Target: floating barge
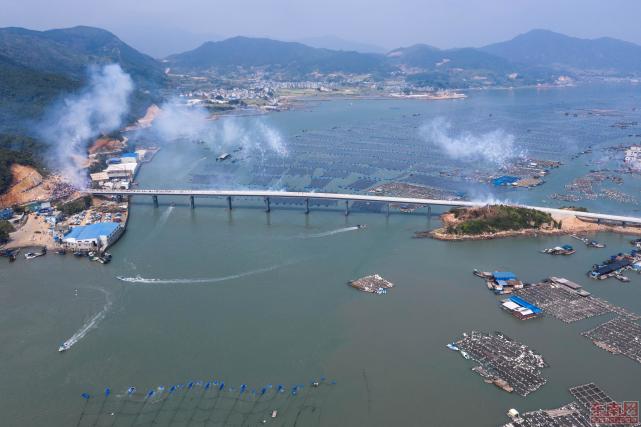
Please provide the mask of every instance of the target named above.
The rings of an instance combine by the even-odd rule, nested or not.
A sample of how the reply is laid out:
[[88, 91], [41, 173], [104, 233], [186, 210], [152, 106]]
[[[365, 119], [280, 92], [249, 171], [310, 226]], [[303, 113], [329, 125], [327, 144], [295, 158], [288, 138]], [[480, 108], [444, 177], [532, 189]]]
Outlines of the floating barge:
[[348, 282], [349, 285], [361, 291], [371, 293], [382, 294], [386, 294], [388, 289], [394, 288], [394, 284], [385, 279], [377, 274], [367, 276], [354, 280]]
[[554, 248], [549, 248], [542, 250], [542, 253], [553, 255], [571, 255], [575, 253], [576, 251], [571, 245], [565, 244], [567, 245], [552, 247]]
[[517, 296], [511, 296], [501, 302], [501, 308], [507, 311], [511, 314], [516, 318], [520, 320], [525, 320], [538, 317], [542, 315], [543, 310], [540, 308]]
[[524, 283], [520, 281], [514, 273], [510, 272], [502, 272], [496, 271], [492, 273], [488, 272], [482, 272], [475, 269], [473, 274], [478, 277], [483, 278], [486, 282], [488, 289], [493, 290], [497, 295], [509, 294], [515, 291], [515, 290], [524, 288]]
[[622, 275], [623, 271], [631, 269], [637, 269], [637, 265], [641, 265], [641, 250], [633, 249], [630, 254], [620, 253], [612, 256], [602, 264], [597, 264], [593, 265], [592, 269], [587, 273], [590, 278], [600, 280], [604, 280], [611, 277], [614, 277], [621, 281], [626, 282], [630, 280]]

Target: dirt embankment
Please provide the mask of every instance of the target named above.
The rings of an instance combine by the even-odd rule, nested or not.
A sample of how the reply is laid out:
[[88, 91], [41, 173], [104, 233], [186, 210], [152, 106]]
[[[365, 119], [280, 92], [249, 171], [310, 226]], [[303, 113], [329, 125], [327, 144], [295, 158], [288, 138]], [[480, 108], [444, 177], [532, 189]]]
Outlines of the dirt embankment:
[[626, 227], [615, 225], [603, 224], [599, 224], [595, 222], [585, 221], [579, 218], [573, 213], [569, 211], [567, 215], [557, 214], [553, 214], [552, 217], [556, 222], [561, 224], [561, 229], [549, 226], [533, 229], [527, 229], [512, 231], [503, 231], [491, 233], [484, 233], [476, 235], [453, 234], [447, 232], [447, 227], [451, 225], [457, 225], [459, 222], [452, 213], [444, 213], [441, 217], [444, 227], [429, 231], [417, 232], [415, 237], [422, 238], [428, 237], [440, 240], [454, 241], [473, 240], [487, 240], [510, 237], [528, 237], [542, 235], [561, 235], [582, 233], [613, 232], [627, 234], [637, 234], [641, 235], [641, 227], [630, 226]]
[[53, 188], [52, 186], [48, 184], [41, 174], [35, 169], [31, 167], [18, 164], [12, 164], [11, 169], [13, 177], [12, 184], [9, 190], [4, 194], [0, 196], [0, 207], [9, 207], [18, 204], [23, 204], [32, 201], [40, 201], [47, 200]]

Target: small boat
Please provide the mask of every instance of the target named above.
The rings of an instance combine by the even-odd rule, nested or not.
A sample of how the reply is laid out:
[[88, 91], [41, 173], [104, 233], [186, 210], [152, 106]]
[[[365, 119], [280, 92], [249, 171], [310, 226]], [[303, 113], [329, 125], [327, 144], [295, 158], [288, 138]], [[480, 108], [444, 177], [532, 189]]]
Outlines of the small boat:
[[468, 353], [462, 350], [461, 349], [460, 353], [462, 357], [466, 359], [470, 359], [470, 357]]
[[559, 246], [542, 250], [542, 253], [553, 255], [570, 255], [575, 253], [576, 252], [572, 246], [570, 245], [562, 245], [564, 246]]
[[56, 252], [57, 254], [62, 255], [66, 255], [66, 250], [64, 249], [58, 249]]
[[459, 348], [454, 344], [456, 343], [450, 343], [446, 345], [448, 349], [455, 351], [459, 351]]
[[60, 345], [58, 351], [61, 353], [66, 351], [71, 348], [71, 346], [68, 342], [64, 342], [64, 343]]
[[364, 229], [368, 226], [365, 224], [358, 224], [355, 226], [359, 229]]
[[592, 240], [587, 243], [586, 244], [587, 247], [596, 248], [605, 248], [606, 246], [605, 244], [598, 242], [594, 240]]
[[77, 251], [72, 254], [77, 257], [81, 257], [85, 256], [85, 253], [84, 253], [80, 251]]
[[39, 256], [39, 254], [32, 252], [28, 252], [24, 255], [26, 259], [33, 259]]

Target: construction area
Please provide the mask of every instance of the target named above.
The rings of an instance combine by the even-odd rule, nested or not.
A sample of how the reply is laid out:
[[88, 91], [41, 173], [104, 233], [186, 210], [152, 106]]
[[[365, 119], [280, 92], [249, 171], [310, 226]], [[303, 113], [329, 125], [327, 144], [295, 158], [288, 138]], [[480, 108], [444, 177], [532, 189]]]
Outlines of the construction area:
[[489, 334], [473, 331], [469, 334], [464, 334], [462, 339], [455, 343], [464, 359], [470, 358], [481, 365], [472, 369], [481, 375], [487, 383], [491, 383], [508, 392], [513, 391], [522, 396], [526, 396], [540, 388], [547, 380], [541, 375], [541, 369], [547, 366], [542, 356], [521, 343], [513, 340], [499, 332]]
[[583, 332], [582, 335], [592, 340], [596, 346], [614, 354], [621, 354], [635, 361], [641, 363], [641, 326], [628, 317], [619, 316], [600, 325], [590, 330]]
[[[595, 427], [599, 425], [613, 425], [638, 426], [638, 402], [616, 402], [595, 384], [591, 383], [570, 388], [569, 392], [576, 400], [557, 409], [542, 409], [521, 414], [515, 409], [510, 409], [507, 414], [512, 420], [501, 427]], [[636, 403], [636, 415], [634, 411], [635, 406], [630, 404]]]

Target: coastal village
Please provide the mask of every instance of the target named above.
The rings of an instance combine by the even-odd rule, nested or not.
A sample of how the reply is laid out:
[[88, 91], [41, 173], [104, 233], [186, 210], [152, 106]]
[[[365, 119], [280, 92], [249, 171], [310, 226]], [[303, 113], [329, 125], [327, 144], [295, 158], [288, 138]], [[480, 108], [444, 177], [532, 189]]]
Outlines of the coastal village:
[[[12, 204], [0, 210], [0, 219], [7, 221], [15, 228], [8, 243], [0, 248], [0, 255], [14, 261], [22, 253], [26, 259], [33, 259], [51, 252], [61, 255], [69, 253], [105, 264], [111, 262], [111, 254], [106, 250], [116, 242], [125, 231], [129, 213], [128, 200], [117, 198], [91, 197], [66, 182], [58, 174], [45, 178], [33, 169], [14, 164], [14, 173], [21, 180], [14, 184], [10, 193], [3, 196], [3, 204]], [[126, 137], [119, 139], [100, 137], [89, 147], [86, 164], [89, 170], [99, 168], [103, 165], [103, 169], [89, 174], [91, 188], [118, 189], [127, 189], [136, 184], [134, 180], [142, 164], [151, 161], [160, 148], [154, 147], [137, 147], [131, 151]], [[137, 125], [146, 124], [146, 118], [142, 118]]]

